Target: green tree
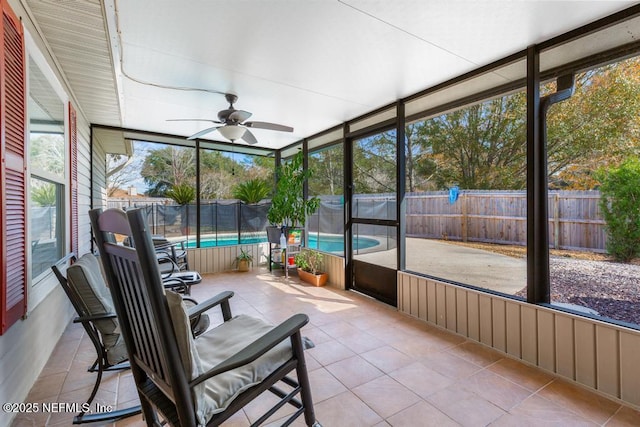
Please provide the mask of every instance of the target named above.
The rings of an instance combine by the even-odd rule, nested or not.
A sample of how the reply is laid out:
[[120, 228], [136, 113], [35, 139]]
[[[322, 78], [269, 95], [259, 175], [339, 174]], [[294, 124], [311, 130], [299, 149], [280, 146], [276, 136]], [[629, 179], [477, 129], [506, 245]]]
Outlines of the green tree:
[[145, 158], [142, 166], [141, 175], [149, 188], [148, 194], [151, 196], [164, 196], [167, 190], [176, 185], [185, 184], [195, 185], [195, 149], [187, 147], [165, 146], [162, 148], [150, 150]]
[[309, 181], [309, 193], [315, 195], [339, 195], [343, 194], [343, 148], [341, 144], [332, 146], [310, 153], [308, 162], [309, 168], [314, 171], [314, 175]]
[[362, 194], [373, 193], [395, 193], [396, 189], [396, 138], [395, 131], [388, 131], [358, 140], [354, 143], [353, 152], [353, 172], [355, 188], [356, 193]]
[[616, 260], [626, 262], [640, 255], [640, 161], [636, 158], [629, 158], [618, 167], [599, 170], [597, 176], [601, 182], [601, 199], [600, 204], [606, 224], [607, 238], [607, 250]]
[[548, 168], [550, 188], [581, 189], [593, 189], [598, 184], [594, 174], [600, 167], [620, 164], [627, 156], [640, 156], [640, 59], [638, 57], [585, 72], [576, 76], [575, 93], [570, 99], [550, 107], [548, 118]]
[[465, 189], [523, 189], [526, 182], [526, 101], [524, 93], [517, 93], [474, 105], [415, 124], [409, 137], [422, 147], [422, 152], [415, 160], [415, 168], [430, 177], [436, 188], [440, 189], [456, 184]]

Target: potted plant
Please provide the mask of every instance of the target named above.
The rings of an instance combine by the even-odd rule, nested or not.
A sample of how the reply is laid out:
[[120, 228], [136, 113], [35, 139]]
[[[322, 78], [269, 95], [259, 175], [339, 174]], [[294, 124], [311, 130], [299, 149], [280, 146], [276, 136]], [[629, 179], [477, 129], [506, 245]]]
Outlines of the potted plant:
[[239, 272], [244, 272], [248, 271], [253, 261], [253, 256], [249, 253], [243, 249], [241, 249], [239, 254], [235, 258], [234, 264]]
[[303, 250], [303, 251], [295, 255], [294, 261], [297, 267], [298, 274], [300, 279], [315, 286], [321, 286], [325, 285], [328, 279], [328, 274], [320, 271], [323, 259], [323, 254], [313, 250]]
[[279, 166], [276, 174], [278, 178], [274, 195], [271, 200], [271, 205], [267, 213], [267, 218], [272, 227], [267, 227], [267, 232], [270, 243], [279, 243], [281, 231], [287, 235], [286, 230], [290, 228], [304, 226], [308, 216], [312, 215], [319, 208], [320, 200], [317, 196], [306, 199], [303, 196], [304, 183], [312, 176], [312, 170], [303, 170], [303, 152], [299, 152], [287, 162]]

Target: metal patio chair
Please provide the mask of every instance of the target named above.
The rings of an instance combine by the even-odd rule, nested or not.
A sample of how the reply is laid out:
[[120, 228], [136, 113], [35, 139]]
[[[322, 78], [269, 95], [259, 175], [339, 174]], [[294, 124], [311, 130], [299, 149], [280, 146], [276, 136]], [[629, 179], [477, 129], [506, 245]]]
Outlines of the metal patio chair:
[[[176, 426], [217, 426], [258, 396], [268, 390], [280, 399], [277, 404], [256, 421], [253, 425], [260, 425], [284, 405], [292, 404], [296, 411], [284, 422], [286, 426], [303, 413], [307, 426], [319, 426], [314, 413], [300, 330], [309, 321], [305, 314], [297, 314], [275, 327], [245, 315], [232, 317], [229, 301], [233, 292], [223, 292], [202, 305], [219, 305], [225, 322], [194, 339], [188, 330], [188, 320], [180, 298], [174, 293], [164, 289], [150, 232], [141, 211], [109, 209], [104, 212], [98, 209], [90, 211], [90, 218], [131, 361], [132, 369], [147, 425], [156, 426], [166, 423]], [[135, 248], [117, 244], [113, 234], [132, 236]]]

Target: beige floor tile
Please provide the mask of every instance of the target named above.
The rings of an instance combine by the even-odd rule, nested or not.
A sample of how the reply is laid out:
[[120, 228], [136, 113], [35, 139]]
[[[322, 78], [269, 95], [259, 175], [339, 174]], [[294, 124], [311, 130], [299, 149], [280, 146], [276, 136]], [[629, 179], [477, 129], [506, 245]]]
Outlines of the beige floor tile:
[[325, 368], [320, 368], [309, 373], [309, 380], [311, 385], [312, 399], [315, 403], [320, 402], [347, 391], [347, 388], [339, 381]]
[[464, 426], [474, 427], [487, 425], [504, 415], [506, 412], [487, 400], [482, 398], [474, 393], [464, 389], [455, 384], [428, 397], [427, 401], [458, 423]]
[[319, 330], [320, 329], [333, 338], [337, 339], [346, 335], [352, 334], [354, 327], [346, 321], [340, 320], [340, 321], [329, 323], [319, 326]]
[[348, 388], [352, 388], [370, 381], [385, 374], [384, 373], [359, 356], [354, 356], [332, 364], [327, 366], [326, 369], [342, 383]]
[[342, 427], [366, 427], [373, 426], [383, 421], [381, 417], [351, 392], [347, 391], [314, 406], [318, 421], [325, 427], [339, 426]]
[[598, 425], [556, 404], [538, 396], [534, 395], [524, 401], [519, 405], [493, 423], [492, 426], [500, 427], [505, 426], [528, 426], [532, 427], [545, 426], [581, 426], [590, 427]]
[[421, 401], [412, 406], [392, 416], [387, 419], [388, 424], [394, 427], [454, 427], [460, 425], [442, 412], [427, 402]]
[[486, 367], [502, 359], [503, 357], [499, 352], [483, 345], [482, 344], [469, 341], [467, 341], [459, 345], [450, 348], [447, 351], [481, 367]]
[[531, 395], [532, 392], [487, 370], [483, 370], [471, 376], [458, 382], [459, 385], [489, 401], [506, 411], [508, 411], [515, 406]]
[[42, 376], [39, 377], [34, 384], [25, 402], [35, 402], [44, 401], [48, 398], [57, 397], [61, 390], [68, 372], [62, 372], [54, 374]]
[[432, 352], [420, 359], [421, 362], [431, 369], [441, 374], [451, 378], [458, 379], [465, 378], [477, 372], [482, 368], [477, 365], [455, 355], [447, 351], [438, 351]]
[[440, 374], [430, 369], [420, 362], [415, 362], [392, 372], [388, 375], [423, 398], [425, 398], [430, 395], [453, 384], [455, 380]]
[[606, 424], [607, 427], [611, 427], [640, 426], [640, 411], [632, 409], [628, 407], [622, 407]]
[[362, 330], [352, 327], [350, 333], [342, 336], [337, 340], [356, 353], [358, 354], [372, 350], [386, 345], [384, 342]]
[[370, 407], [378, 414], [385, 419], [420, 401], [420, 397], [401, 384], [388, 376], [383, 376], [352, 389], [353, 393], [359, 397], [362, 401]]
[[488, 367], [489, 370], [531, 391], [536, 391], [552, 381], [555, 378], [551, 375], [539, 369], [534, 368], [509, 358], [504, 358]]
[[621, 405], [580, 387], [565, 381], [557, 379], [547, 385], [538, 392], [538, 395], [567, 408], [583, 417], [593, 421], [598, 424], [603, 424], [617, 412]]
[[314, 358], [324, 366], [326, 366], [332, 363], [354, 356], [355, 353], [336, 340], [331, 340], [318, 345], [314, 348], [307, 350]]
[[389, 373], [410, 364], [415, 360], [392, 347], [387, 345], [361, 354], [363, 358], [384, 372]]
[[[341, 291], [330, 287], [318, 288], [301, 285], [293, 278], [287, 280], [256, 267], [251, 274], [228, 273], [205, 276], [202, 284], [193, 288], [193, 297], [201, 301], [224, 290], [233, 290], [235, 294], [231, 301], [233, 314], [245, 313], [277, 322], [296, 312], [306, 312], [311, 321], [302, 331], [317, 345], [306, 354], [316, 412], [324, 426], [427, 426], [431, 425], [564, 426], [581, 425], [640, 426], [640, 413], [568, 382], [557, 380], [549, 374], [506, 357], [494, 350], [397, 312], [392, 308], [354, 293]], [[80, 324], [70, 324], [25, 402], [85, 402], [95, 379], [95, 373], [85, 372], [95, 358], [95, 350]], [[117, 401], [119, 409], [137, 403], [137, 396], [130, 372], [107, 373], [97, 399], [102, 403]], [[75, 413], [44, 414], [18, 414], [11, 427], [52, 425], [67, 426]], [[245, 427], [274, 403], [275, 398], [268, 393], [222, 425]], [[140, 416], [135, 416], [106, 427], [136, 427], [145, 425]], [[293, 412], [287, 407], [270, 419], [272, 425], [280, 425], [284, 416]], [[209, 315], [214, 323], [222, 320], [218, 309]], [[292, 425], [304, 426], [304, 419], [300, 418]]]

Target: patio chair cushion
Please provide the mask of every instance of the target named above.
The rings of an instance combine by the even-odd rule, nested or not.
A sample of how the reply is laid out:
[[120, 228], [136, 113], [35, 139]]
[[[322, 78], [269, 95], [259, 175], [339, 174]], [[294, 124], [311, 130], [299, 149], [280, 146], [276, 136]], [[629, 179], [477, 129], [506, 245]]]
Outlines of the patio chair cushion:
[[[99, 315], [115, 313], [110, 292], [105, 283], [100, 264], [96, 257], [91, 254], [85, 254], [67, 269], [67, 280], [79, 298], [86, 312], [91, 315]], [[122, 362], [128, 357], [124, 341], [120, 333], [117, 318], [98, 320], [93, 322], [100, 333], [107, 355], [108, 362], [112, 365]]]
[[[185, 372], [191, 375], [191, 380], [234, 355], [273, 328], [273, 326], [261, 320], [244, 315], [239, 315], [204, 333], [196, 339], [192, 338], [188, 318], [178, 294], [167, 291], [167, 299]], [[292, 357], [291, 341], [287, 340], [278, 345], [261, 357], [251, 363], [213, 377], [203, 383], [204, 389], [194, 389], [194, 397], [199, 423], [204, 424], [211, 416], [224, 410], [240, 393], [262, 381], [276, 369]]]

